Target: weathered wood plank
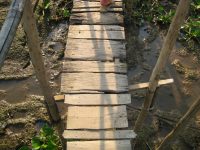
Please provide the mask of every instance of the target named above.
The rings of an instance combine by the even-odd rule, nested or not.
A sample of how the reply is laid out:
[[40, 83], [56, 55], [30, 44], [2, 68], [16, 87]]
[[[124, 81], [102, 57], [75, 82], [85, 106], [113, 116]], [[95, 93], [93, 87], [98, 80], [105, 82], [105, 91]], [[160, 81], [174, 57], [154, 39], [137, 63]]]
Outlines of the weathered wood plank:
[[123, 15], [122, 15], [119, 13], [108, 13], [92, 12], [94, 13], [88, 12], [89, 13], [85, 12], [86, 13], [73, 13], [70, 18], [70, 24], [81, 24], [85, 25], [83, 24], [98, 25], [99, 24], [104, 25], [102, 24], [109, 25], [123, 25]]
[[131, 145], [130, 140], [115, 140], [117, 141], [111, 140], [107, 141], [103, 141], [97, 140], [99, 141], [81, 141], [67, 142], [67, 150], [131, 150]]
[[84, 39], [96, 39], [111, 40], [125, 40], [125, 33], [122, 31], [83, 31], [69, 30], [68, 34], [68, 38]]
[[117, 25], [70, 25], [69, 27], [69, 31], [124, 31], [124, 27]]
[[[133, 90], [141, 89], [146, 88], [150, 87], [149, 86], [149, 82], [145, 83], [141, 83], [132, 85], [129, 86], [130, 91]], [[169, 84], [173, 83], [175, 81], [172, 79], [167, 79], [163, 80], [159, 80], [158, 82], [158, 86]]]
[[127, 67], [126, 63], [121, 63], [107, 62], [91, 61], [67, 61], [63, 62], [63, 72], [80, 72], [84, 72], [103, 73], [101, 72], [110, 73], [127, 73]]
[[131, 95], [129, 94], [66, 94], [65, 97], [64, 103], [68, 104], [69, 105], [88, 105], [86, 106], [93, 105], [115, 105], [130, 104], [131, 102]]
[[136, 137], [136, 135], [133, 130], [106, 130], [94, 131], [89, 130], [91, 131], [69, 130], [65, 130], [63, 134], [63, 136], [65, 139], [69, 139], [86, 140], [107, 140], [124, 139], [132, 139]]
[[[100, 8], [101, 5], [100, 2], [94, 1], [85, 1], [81, 0], [79, 1], [75, 1], [73, 7], [74, 9], [87, 8]], [[116, 1], [112, 4], [111, 8], [122, 8], [122, 2], [116, 2]]]
[[[91, 12], [100, 12], [100, 7], [96, 8], [84, 8], [72, 9], [72, 13], [76, 13]], [[107, 12], [112, 12], [119, 13], [123, 12], [123, 9], [121, 8], [109, 8], [108, 7]]]
[[128, 122], [127, 117], [126, 106], [92, 106], [94, 107], [88, 106], [72, 106], [68, 107], [68, 113], [67, 118], [66, 129], [107, 129], [124, 128], [128, 127]]
[[64, 73], [62, 74], [61, 83], [61, 92], [66, 93], [86, 93], [89, 91], [96, 93], [97, 92], [107, 92], [118, 93], [127, 92], [128, 90], [128, 85], [127, 76], [125, 75], [110, 73]]
[[65, 53], [65, 57], [66, 59], [81, 60], [89, 60], [112, 61], [114, 57], [115, 58], [120, 58], [121, 60], [125, 60], [126, 58], [126, 54], [125, 45], [124, 41], [120, 41], [104, 40], [95, 40], [77, 39], [68, 39]]

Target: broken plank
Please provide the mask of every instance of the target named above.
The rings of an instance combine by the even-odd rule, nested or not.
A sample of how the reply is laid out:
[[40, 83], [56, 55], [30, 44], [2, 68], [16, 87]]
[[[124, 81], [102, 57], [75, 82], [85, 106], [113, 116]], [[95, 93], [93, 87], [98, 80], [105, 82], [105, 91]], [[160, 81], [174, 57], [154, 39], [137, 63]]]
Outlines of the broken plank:
[[[139, 89], [148, 88], [149, 86], [149, 82], [145, 83], [142, 83], [131, 85], [130, 84], [129, 89], [130, 91]], [[173, 83], [175, 81], [172, 79], [168, 79], [164, 80], [159, 80], [158, 82], [158, 86], [169, 84]]]
[[124, 27], [117, 25], [70, 25], [69, 27], [69, 31], [124, 31]]
[[122, 105], [123, 106], [95, 106], [91, 107], [87, 106], [72, 106], [68, 107], [68, 113], [67, 118], [66, 129], [107, 129], [124, 128], [128, 127], [128, 122], [127, 117], [126, 106]]
[[[101, 5], [100, 2], [90, 1], [83, 1], [82, 0], [74, 2], [73, 8], [75, 9], [86, 8], [100, 8]], [[116, 1], [112, 4], [111, 8], [122, 8], [122, 2], [116, 2]]]
[[83, 39], [96, 39], [111, 40], [125, 40], [125, 33], [122, 31], [82, 31], [70, 30], [68, 33], [68, 38]]
[[65, 97], [64, 103], [68, 104], [69, 105], [85, 105], [89, 106], [96, 105], [117, 105], [130, 104], [131, 102], [131, 95], [129, 94], [66, 94]]
[[112, 140], [107, 141], [101, 140], [102, 141], [98, 140], [99, 141], [77, 141], [67, 142], [67, 150], [131, 150], [131, 145], [130, 140], [114, 140], [116, 141]]
[[[76, 13], [91, 12], [100, 12], [100, 7], [96, 8], [84, 8], [72, 9], [72, 13]], [[118, 13], [123, 12], [123, 9], [121, 8], [111, 8], [113, 7], [109, 8], [108, 7], [107, 12], [117, 12]]]
[[136, 137], [136, 135], [133, 130], [109, 130], [91, 131], [92, 130], [88, 131], [82, 130], [83, 131], [77, 130], [64, 130], [64, 131], [63, 135], [64, 139], [85, 140], [105, 140], [126, 139], [132, 139]]
[[77, 39], [68, 39], [67, 41], [67, 45], [64, 58], [68, 59], [77, 60], [94, 60], [107, 61], [111, 61], [115, 58], [119, 58], [121, 60], [125, 60], [126, 58], [126, 54], [125, 45], [124, 41], [120, 41], [102, 40], [95, 40]]
[[104, 72], [109, 73], [123, 73], [123, 74], [127, 73], [127, 67], [126, 63], [118, 63], [108, 62], [92, 61], [67, 61], [63, 62], [63, 72], [81, 72], [87, 72], [100, 73]]
[[71, 14], [70, 20], [70, 24], [81, 24], [100, 25], [104, 24], [107, 25], [122, 25], [123, 23], [123, 15], [122, 15], [119, 13], [108, 13], [110, 12], [106, 13], [94, 12], [93, 13], [89, 12], [84, 12], [86, 13], [75, 13]]
[[64, 93], [86, 93], [89, 91], [96, 93], [97, 92], [107, 92], [118, 93], [127, 92], [128, 90], [128, 84], [127, 77], [126, 75], [110, 73], [62, 73], [61, 84], [61, 92]]

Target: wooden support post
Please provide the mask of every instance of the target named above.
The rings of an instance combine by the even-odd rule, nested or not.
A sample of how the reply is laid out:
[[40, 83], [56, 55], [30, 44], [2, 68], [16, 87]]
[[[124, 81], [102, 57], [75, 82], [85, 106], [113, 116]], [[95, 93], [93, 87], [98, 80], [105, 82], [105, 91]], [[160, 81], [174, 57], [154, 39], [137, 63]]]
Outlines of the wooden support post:
[[39, 82], [44, 95], [45, 101], [48, 107], [48, 111], [52, 120], [52, 121], [56, 122], [60, 120], [59, 112], [56, 104], [54, 100], [53, 94], [52, 94], [50, 86], [48, 82], [45, 70], [44, 63], [41, 52], [40, 45], [39, 37], [36, 25], [36, 22], [34, 18], [33, 9], [30, 0], [26, 0], [26, 2], [22, 19], [22, 24], [24, 29], [27, 36], [28, 42], [29, 51], [32, 63], [35, 69], [36, 76]]
[[157, 149], [158, 150], [162, 150], [166, 147], [165, 146], [169, 145], [170, 142], [186, 127], [189, 122], [190, 119], [195, 117], [195, 116], [200, 109], [200, 96], [193, 104], [186, 113], [179, 121], [176, 125], [175, 127], [165, 138]]
[[160, 76], [161, 71], [162, 72], [165, 65], [172, 50], [178, 36], [179, 31], [182, 24], [188, 12], [188, 11], [190, 4], [190, 0], [180, 0], [179, 4], [177, 8], [176, 13], [173, 19], [169, 29], [161, 51], [160, 55], [156, 64], [153, 70], [153, 72], [150, 78], [149, 88], [148, 89], [144, 103], [141, 111], [138, 118], [137, 118], [134, 129], [137, 133], [139, 131], [145, 118], [148, 112], [150, 106], [152, 102], [153, 97], [157, 87]]

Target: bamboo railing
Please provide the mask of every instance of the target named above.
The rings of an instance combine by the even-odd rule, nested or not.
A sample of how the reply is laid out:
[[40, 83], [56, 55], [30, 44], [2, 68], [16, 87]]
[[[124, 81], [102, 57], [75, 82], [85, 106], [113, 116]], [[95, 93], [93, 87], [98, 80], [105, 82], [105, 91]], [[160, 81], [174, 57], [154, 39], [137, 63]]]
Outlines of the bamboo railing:
[[23, 28], [26, 34], [28, 47], [29, 48], [29, 52], [34, 69], [42, 91], [43, 93], [49, 114], [52, 121], [56, 122], [60, 120], [58, 109], [56, 104], [51, 90], [50, 85], [47, 79], [47, 75], [45, 69], [40, 47], [39, 37], [33, 12], [33, 8], [30, 0], [13, 0], [11, 5], [7, 16], [0, 33], [0, 69], [1, 69], [5, 60], [7, 54], [14, 38], [16, 33], [16, 32], [21, 20]]

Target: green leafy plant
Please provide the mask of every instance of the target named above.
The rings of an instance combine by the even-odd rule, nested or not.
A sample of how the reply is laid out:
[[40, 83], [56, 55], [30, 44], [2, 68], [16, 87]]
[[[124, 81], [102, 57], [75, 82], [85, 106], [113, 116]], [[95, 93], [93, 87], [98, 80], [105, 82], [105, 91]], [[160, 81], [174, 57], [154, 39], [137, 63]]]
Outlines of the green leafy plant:
[[[39, 135], [36, 136], [32, 138], [31, 143], [32, 149], [35, 150], [57, 150], [59, 148], [60, 142], [59, 137], [55, 134], [53, 129], [47, 125], [44, 125], [41, 129]], [[31, 150], [26, 146], [24, 146], [19, 149], [21, 150]]]

